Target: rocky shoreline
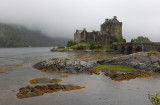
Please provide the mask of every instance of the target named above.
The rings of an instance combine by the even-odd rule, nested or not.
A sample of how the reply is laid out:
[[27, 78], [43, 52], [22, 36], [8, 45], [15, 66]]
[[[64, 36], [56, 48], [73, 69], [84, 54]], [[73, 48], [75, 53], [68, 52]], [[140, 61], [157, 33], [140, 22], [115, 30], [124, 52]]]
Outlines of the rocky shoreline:
[[135, 79], [133, 78], [140, 77], [151, 77], [150, 73], [151, 74], [154, 71], [160, 72], [160, 57], [159, 53], [158, 55], [154, 53], [153, 54], [148, 52], [138, 52], [140, 53], [129, 54], [131, 55], [126, 55], [118, 57], [115, 57], [103, 60], [95, 60], [91, 59], [87, 60], [74, 59], [62, 58], [52, 58], [38, 63], [33, 66], [34, 67], [42, 71], [46, 72], [51, 71], [51, 72], [56, 71], [56, 72], [79, 73], [85, 72], [94, 73], [96, 74], [98, 72], [93, 72], [93, 70], [94, 66], [99, 65], [122, 65], [130, 68], [134, 68], [137, 70], [133, 72], [125, 72], [111, 71], [106, 69], [102, 70], [104, 71], [106, 76], [108, 76], [113, 80], [117, 81]]
[[143, 78], [152, 78], [151, 73], [152, 72], [141, 70], [143, 71], [139, 70], [132, 72], [119, 72], [107, 70], [105, 70], [105, 75], [110, 77], [112, 80], [119, 81], [127, 80], [134, 79], [138, 77]]
[[151, 70], [156, 71], [160, 71], [160, 55], [155, 54], [153, 53], [154, 54], [149, 54], [149, 52], [137, 52], [139, 53], [135, 53], [128, 55], [117, 57], [112, 58], [110, 59], [98, 61], [99, 64], [108, 65], [123, 65], [131, 68], [140, 69], [150, 70], [151, 72]]
[[84, 50], [80, 50], [68, 49], [63, 49], [53, 48], [49, 51], [54, 52], [113, 52], [118, 53], [118, 50], [117, 52], [113, 49], [102, 49], [92, 50], [88, 49]]
[[56, 71], [61, 72], [68, 72], [72, 73], [83, 72], [88, 72], [92, 71], [93, 68], [97, 63], [96, 64], [97, 60], [89, 60], [91, 61], [84, 60], [76, 60], [65, 58], [51, 58], [53, 59], [49, 59], [38, 63], [33, 66], [34, 67], [40, 70]]

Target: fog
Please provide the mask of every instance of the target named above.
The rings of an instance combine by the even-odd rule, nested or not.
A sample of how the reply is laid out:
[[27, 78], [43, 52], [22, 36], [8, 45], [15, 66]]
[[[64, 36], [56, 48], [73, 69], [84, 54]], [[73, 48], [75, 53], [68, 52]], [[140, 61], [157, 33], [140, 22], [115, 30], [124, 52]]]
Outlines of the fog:
[[123, 35], [129, 42], [131, 38], [135, 38], [140, 35], [148, 37], [153, 41], [160, 41], [160, 0], [0, 0], [0, 22], [2, 23], [17, 24], [26, 26], [31, 29], [38, 29], [42, 31], [48, 35], [54, 37], [62, 37], [73, 38], [74, 33], [76, 29], [81, 29], [85, 28], [89, 31], [95, 30], [100, 31], [100, 24], [102, 24], [106, 18], [111, 18], [116, 15], [119, 21], [123, 22]]

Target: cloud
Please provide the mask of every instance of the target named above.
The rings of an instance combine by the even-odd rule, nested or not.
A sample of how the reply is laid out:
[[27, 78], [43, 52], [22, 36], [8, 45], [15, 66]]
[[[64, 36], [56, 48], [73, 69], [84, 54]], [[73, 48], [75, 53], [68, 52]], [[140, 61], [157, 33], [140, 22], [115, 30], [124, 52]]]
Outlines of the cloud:
[[85, 28], [89, 31], [96, 30], [100, 30], [100, 24], [104, 23], [105, 18], [112, 18], [113, 16], [117, 16], [119, 20], [123, 22], [123, 35], [128, 41], [132, 38], [142, 35], [148, 37], [154, 41], [159, 41], [160, 37], [160, 33], [159, 29], [160, 25], [160, 13], [159, 15], [160, 8], [159, 3], [160, 5], [160, 0], [0, 0], [0, 22], [7, 23], [18, 24], [26, 26], [32, 29], [36, 28], [41, 30], [46, 33], [50, 36], [58, 36], [72, 38], [74, 33], [76, 29], [81, 29]]

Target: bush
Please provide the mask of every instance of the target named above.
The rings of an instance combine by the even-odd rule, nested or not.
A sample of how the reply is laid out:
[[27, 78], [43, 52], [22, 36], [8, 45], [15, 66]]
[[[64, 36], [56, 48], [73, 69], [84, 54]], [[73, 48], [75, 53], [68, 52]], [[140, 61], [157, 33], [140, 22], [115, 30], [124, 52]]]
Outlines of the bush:
[[121, 43], [126, 42], [126, 40], [115, 35], [111, 36], [111, 40], [110, 38], [111, 42], [110, 40], [111, 44], [116, 43]]
[[100, 49], [104, 47], [104, 45], [97, 45], [97, 49]]
[[152, 104], [153, 105], [160, 105], [160, 102], [159, 93], [157, 93], [154, 95], [155, 94], [151, 95], [149, 92], [148, 97], [149, 99]]
[[90, 43], [89, 49], [91, 49], [92, 50], [97, 48], [96, 44], [94, 43]]
[[72, 49], [80, 50], [89, 49], [89, 44], [85, 43], [79, 43], [75, 45], [70, 47]]
[[74, 49], [81, 50], [87, 49], [87, 47], [83, 45], [79, 45]]
[[58, 49], [64, 49], [66, 47], [62, 46], [58, 46]]
[[70, 47], [76, 45], [77, 43], [71, 40], [67, 42], [67, 47]]
[[139, 36], [135, 39], [131, 39], [131, 43], [132, 42], [144, 43], [148, 43], [152, 41], [149, 39], [149, 38], [141, 36]]

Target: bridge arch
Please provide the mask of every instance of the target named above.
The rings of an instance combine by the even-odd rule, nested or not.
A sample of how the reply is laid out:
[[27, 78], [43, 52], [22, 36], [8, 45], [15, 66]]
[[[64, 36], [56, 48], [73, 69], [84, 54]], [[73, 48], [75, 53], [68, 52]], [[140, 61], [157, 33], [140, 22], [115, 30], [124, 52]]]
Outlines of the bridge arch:
[[135, 52], [141, 52], [142, 50], [142, 46], [137, 46], [135, 50]]
[[126, 47], [128, 48], [125, 50], [127, 50], [127, 54], [131, 54], [133, 50], [133, 46], [130, 45]]

